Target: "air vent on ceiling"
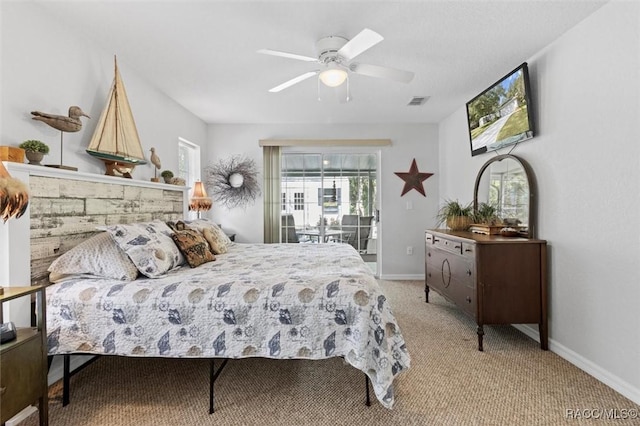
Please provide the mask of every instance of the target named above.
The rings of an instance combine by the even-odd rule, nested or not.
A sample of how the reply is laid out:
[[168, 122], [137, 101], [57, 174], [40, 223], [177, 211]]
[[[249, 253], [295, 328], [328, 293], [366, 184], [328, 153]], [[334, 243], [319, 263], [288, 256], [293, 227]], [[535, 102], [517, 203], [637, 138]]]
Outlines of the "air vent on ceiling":
[[419, 106], [424, 104], [429, 98], [429, 96], [414, 96], [407, 105], [410, 106]]

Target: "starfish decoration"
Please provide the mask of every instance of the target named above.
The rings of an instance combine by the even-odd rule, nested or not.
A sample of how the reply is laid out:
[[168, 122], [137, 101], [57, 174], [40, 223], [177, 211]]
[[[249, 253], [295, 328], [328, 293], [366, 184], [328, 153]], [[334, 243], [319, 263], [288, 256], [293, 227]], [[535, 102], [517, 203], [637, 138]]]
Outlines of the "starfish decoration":
[[426, 194], [422, 182], [434, 174], [432, 173], [427, 173], [419, 172], [417, 164], [415, 159], [413, 159], [409, 172], [393, 172], [398, 176], [405, 181], [405, 182], [401, 196], [403, 196], [412, 189], [416, 190], [426, 197]]

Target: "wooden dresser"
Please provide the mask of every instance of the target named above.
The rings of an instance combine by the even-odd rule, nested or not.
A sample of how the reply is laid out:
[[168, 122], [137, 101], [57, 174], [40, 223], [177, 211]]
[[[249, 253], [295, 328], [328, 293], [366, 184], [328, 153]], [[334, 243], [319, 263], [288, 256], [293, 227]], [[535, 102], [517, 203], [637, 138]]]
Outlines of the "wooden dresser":
[[546, 241], [537, 239], [478, 234], [465, 231], [429, 230], [425, 234], [425, 261], [426, 273], [425, 290], [427, 304], [429, 300], [429, 290], [433, 289], [474, 319], [477, 324], [478, 350], [483, 351], [483, 326], [493, 324], [539, 324], [541, 349], [548, 350], [547, 315], [547, 288]]

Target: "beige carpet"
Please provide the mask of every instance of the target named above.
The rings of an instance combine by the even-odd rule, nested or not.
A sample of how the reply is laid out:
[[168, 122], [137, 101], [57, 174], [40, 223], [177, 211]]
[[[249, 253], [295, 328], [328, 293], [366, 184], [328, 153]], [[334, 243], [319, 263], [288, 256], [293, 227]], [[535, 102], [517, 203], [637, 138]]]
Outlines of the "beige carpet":
[[[485, 327], [484, 353], [476, 350], [475, 324], [432, 291], [432, 304], [424, 304], [423, 283], [418, 281], [382, 281], [383, 285], [405, 337], [412, 360], [412, 367], [396, 379], [396, 404], [393, 410], [384, 409], [372, 395], [372, 407], [364, 406], [364, 374], [336, 359], [321, 361], [278, 361], [262, 359], [231, 360], [216, 383], [216, 414], [208, 415], [208, 360], [139, 359], [115, 357], [103, 357], [72, 378], [71, 404], [63, 408], [61, 404], [62, 386], [58, 383], [50, 388], [50, 425], [357, 425], [530, 425], [593, 424], [640, 425], [640, 420], [578, 420], [567, 418], [567, 410], [617, 409], [619, 413], [640, 407], [552, 353], [540, 349], [538, 343], [509, 326]], [[37, 425], [36, 413], [25, 421], [23, 425]]]

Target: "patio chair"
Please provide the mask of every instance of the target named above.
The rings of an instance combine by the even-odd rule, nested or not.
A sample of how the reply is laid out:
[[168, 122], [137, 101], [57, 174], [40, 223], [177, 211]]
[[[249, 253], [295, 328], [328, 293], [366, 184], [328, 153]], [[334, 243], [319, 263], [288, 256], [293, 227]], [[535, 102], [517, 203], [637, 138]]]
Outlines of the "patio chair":
[[366, 252], [368, 238], [369, 238], [373, 216], [343, 215], [342, 220], [342, 226], [343, 236], [342, 241], [351, 245], [360, 253]]
[[292, 214], [281, 215], [281, 243], [299, 243], [299, 239], [296, 231], [294, 218]]

